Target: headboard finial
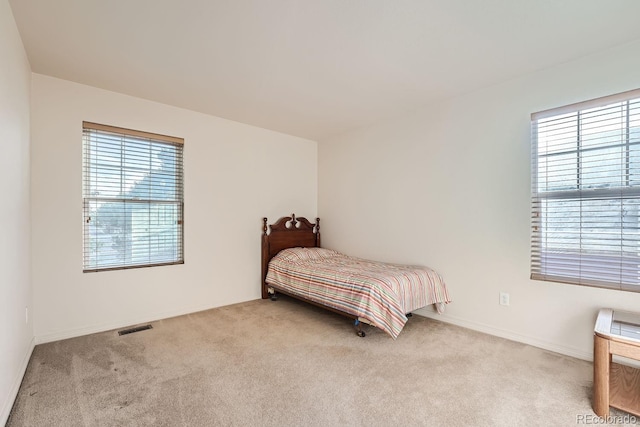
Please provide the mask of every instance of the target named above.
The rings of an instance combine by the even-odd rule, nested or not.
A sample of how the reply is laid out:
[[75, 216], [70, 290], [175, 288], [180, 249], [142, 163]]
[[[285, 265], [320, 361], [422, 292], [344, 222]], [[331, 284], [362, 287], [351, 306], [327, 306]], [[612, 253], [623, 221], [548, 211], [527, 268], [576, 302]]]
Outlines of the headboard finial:
[[267, 235], [267, 220], [268, 220], [265, 216], [263, 219], [263, 234], [266, 235]]
[[292, 213], [291, 227], [294, 228], [296, 228], [297, 221], [294, 213]]

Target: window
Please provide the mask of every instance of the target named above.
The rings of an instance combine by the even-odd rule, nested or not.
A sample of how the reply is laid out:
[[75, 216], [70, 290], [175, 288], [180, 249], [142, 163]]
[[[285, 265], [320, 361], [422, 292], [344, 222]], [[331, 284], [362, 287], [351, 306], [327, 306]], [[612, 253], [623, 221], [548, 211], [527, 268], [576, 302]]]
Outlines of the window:
[[640, 89], [608, 97], [532, 114], [532, 235], [531, 278], [635, 291], [640, 291], [640, 136]]
[[84, 122], [83, 123], [83, 202], [84, 230], [83, 267], [85, 272], [183, 263], [183, 139]]

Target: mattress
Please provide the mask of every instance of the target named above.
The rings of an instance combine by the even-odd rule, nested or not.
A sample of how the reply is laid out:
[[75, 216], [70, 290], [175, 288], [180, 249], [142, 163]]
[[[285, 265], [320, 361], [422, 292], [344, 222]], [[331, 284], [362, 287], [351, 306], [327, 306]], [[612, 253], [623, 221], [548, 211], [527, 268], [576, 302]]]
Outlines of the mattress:
[[266, 281], [270, 286], [295, 296], [351, 314], [385, 331], [396, 339], [407, 321], [407, 313], [433, 304], [439, 313], [443, 312], [446, 304], [451, 302], [447, 288], [441, 276], [435, 271], [427, 267], [377, 262], [349, 256], [333, 250], [321, 248], [290, 248], [281, 251], [270, 260]]

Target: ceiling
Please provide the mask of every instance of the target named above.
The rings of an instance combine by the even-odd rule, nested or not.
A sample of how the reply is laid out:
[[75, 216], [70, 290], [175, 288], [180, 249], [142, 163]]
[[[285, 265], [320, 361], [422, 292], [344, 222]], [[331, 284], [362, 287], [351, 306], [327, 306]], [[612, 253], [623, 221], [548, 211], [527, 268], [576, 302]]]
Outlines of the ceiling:
[[640, 38], [640, 0], [108, 0], [9, 0], [33, 71], [39, 73], [205, 113], [318, 141], [386, 118], [398, 116], [434, 102], [480, 88]]

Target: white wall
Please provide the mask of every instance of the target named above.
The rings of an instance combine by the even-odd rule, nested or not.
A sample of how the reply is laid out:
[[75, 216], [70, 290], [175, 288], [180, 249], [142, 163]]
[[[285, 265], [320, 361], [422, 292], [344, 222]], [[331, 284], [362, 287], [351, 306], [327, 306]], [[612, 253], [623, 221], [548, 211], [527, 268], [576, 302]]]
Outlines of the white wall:
[[31, 70], [7, 0], [0, 0], [0, 142], [2, 146], [0, 158], [0, 192], [2, 199], [0, 211], [0, 223], [2, 227], [2, 236], [0, 240], [0, 426], [6, 422], [33, 347], [33, 328], [31, 320], [26, 321], [25, 308], [31, 308], [32, 293], [30, 279], [30, 243], [29, 156], [29, 98]]
[[[454, 301], [440, 319], [586, 359], [591, 358], [593, 325], [599, 306], [640, 311], [640, 294], [529, 280], [530, 196], [530, 113], [550, 108], [640, 87], [640, 41], [455, 98], [405, 117], [385, 122], [319, 143], [319, 215], [322, 221], [323, 245], [355, 255], [374, 259], [430, 265], [441, 272], [449, 286]], [[500, 290], [510, 293], [511, 304], [507, 307], [497, 304]], [[431, 315], [428, 309], [421, 314]]]
[[[40, 75], [34, 74], [32, 78], [32, 223], [33, 243], [34, 329], [37, 342], [44, 342], [249, 300], [260, 298], [260, 246], [263, 215], [273, 220], [293, 212], [301, 216], [315, 217], [317, 198], [317, 146], [314, 142], [198, 113]], [[82, 250], [81, 137], [83, 120], [184, 138], [185, 202], [185, 265], [180, 265], [82, 274]]]

